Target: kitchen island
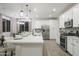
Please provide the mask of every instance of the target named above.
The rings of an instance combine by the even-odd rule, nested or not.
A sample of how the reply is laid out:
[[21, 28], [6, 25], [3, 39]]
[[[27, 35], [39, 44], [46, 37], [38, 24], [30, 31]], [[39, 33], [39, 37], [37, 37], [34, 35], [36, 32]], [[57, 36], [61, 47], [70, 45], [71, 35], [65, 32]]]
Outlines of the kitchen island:
[[[4, 42], [7, 43], [15, 45], [15, 55], [18, 56], [42, 56], [43, 54], [43, 40], [42, 35], [38, 36], [28, 35], [27, 37], [23, 37], [20, 39], [9, 39]], [[6, 37], [5, 39], [7, 39]]]

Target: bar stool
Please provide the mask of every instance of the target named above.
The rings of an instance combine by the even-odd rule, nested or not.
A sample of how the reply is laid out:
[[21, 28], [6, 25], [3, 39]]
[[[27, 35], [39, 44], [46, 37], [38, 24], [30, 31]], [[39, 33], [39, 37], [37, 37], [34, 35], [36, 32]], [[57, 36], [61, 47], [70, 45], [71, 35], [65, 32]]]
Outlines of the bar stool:
[[2, 38], [0, 40], [0, 54], [4, 56], [13, 56], [14, 55], [13, 51], [15, 51], [15, 48], [9, 46], [11, 45], [9, 44], [4, 43], [5, 39], [4, 41], [4, 36], [2, 36]]

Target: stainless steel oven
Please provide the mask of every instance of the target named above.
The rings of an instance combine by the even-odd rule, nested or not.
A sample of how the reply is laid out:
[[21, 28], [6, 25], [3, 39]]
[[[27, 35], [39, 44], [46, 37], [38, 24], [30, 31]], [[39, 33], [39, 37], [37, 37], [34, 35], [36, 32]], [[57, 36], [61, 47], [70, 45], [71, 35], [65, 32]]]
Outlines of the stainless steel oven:
[[65, 36], [60, 36], [60, 44], [61, 48], [65, 51], [67, 51], [67, 37]]

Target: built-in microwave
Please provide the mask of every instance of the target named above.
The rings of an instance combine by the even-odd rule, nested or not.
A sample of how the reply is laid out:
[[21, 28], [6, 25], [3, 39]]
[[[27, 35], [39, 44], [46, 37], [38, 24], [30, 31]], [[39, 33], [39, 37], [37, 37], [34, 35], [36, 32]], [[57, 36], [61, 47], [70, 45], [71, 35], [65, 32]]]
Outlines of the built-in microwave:
[[73, 26], [73, 19], [70, 20], [65, 22], [64, 24], [65, 28], [72, 28]]

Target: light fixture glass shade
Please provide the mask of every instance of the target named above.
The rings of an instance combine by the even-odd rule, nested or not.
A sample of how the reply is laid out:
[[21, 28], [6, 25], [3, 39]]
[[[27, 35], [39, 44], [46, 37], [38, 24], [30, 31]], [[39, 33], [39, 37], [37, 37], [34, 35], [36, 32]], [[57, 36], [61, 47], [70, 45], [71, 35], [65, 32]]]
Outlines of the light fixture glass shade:
[[53, 8], [53, 12], [57, 11], [55, 10], [57, 9]]
[[19, 22], [18, 20], [17, 24], [24, 24], [24, 22]]
[[22, 12], [20, 12], [20, 17], [24, 16], [24, 13]]
[[[26, 5], [27, 9], [27, 12], [24, 12], [24, 10], [20, 10], [19, 17], [20, 17], [19, 20], [22, 21], [30, 21], [30, 19], [28, 15], [29, 10], [28, 9], [28, 4]], [[23, 8], [22, 7], [22, 9], [23, 9]]]
[[49, 15], [49, 17], [52, 17], [52, 15]]
[[20, 16], [19, 20], [22, 21], [20, 20], [25, 21], [30, 21], [30, 19], [24, 12], [20, 12], [19, 15], [20, 15], [19, 18]]

